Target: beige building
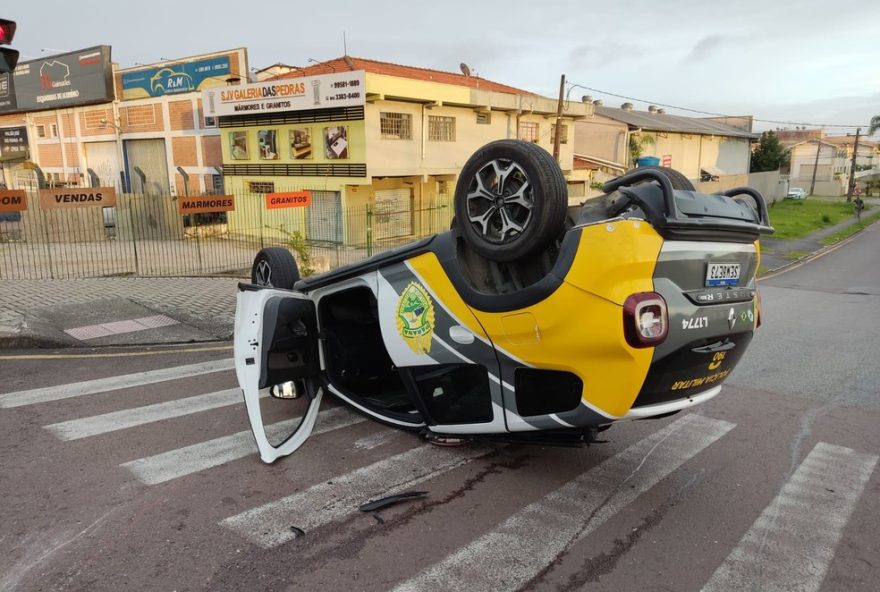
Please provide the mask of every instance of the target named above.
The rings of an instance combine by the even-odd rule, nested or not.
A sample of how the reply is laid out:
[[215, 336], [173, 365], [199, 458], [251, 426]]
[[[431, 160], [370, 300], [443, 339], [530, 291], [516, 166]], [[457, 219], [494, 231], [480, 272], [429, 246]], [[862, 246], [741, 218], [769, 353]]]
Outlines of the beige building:
[[[558, 101], [471, 75], [425, 69], [345, 56], [336, 60], [292, 70], [271, 80], [230, 90], [214, 89], [202, 97], [217, 116], [222, 133], [223, 169], [227, 191], [241, 195], [244, 202], [256, 202], [273, 193], [308, 189], [311, 196], [311, 207], [257, 212], [239, 208], [229, 214], [230, 229], [240, 230], [267, 226], [300, 229], [312, 240], [340, 243], [362, 243], [368, 226], [362, 213], [368, 210], [376, 214], [368, 228], [376, 240], [421, 236], [426, 216], [437, 216], [437, 208], [446, 208], [444, 215], [451, 217], [452, 196], [459, 170], [475, 150], [493, 140], [512, 137], [533, 141], [552, 153]], [[568, 176], [573, 176], [573, 122], [592, 115], [592, 104], [568, 104], [562, 117], [559, 163]]]
[[642, 157], [646, 157], [659, 165], [676, 169], [695, 182], [705, 181], [711, 184], [701, 187], [705, 190], [745, 185], [748, 177], [752, 142], [758, 136], [751, 132], [751, 118], [691, 118], [666, 114], [663, 110], [651, 106], [648, 111], [636, 111], [630, 103], [624, 103], [620, 109], [596, 105], [594, 118], [578, 121], [575, 126], [575, 152], [578, 158], [591, 163], [598, 169], [597, 178], [600, 182], [634, 166], [631, 147], [634, 143], [639, 145]]
[[[790, 185], [802, 187], [809, 192], [812, 186], [814, 194], [838, 196], [846, 194], [852, 165], [852, 159], [855, 148], [855, 135], [837, 136], [829, 136], [822, 132], [818, 138], [794, 142], [782, 142], [790, 151]], [[860, 138], [856, 160], [856, 177], [863, 173], [869, 174], [873, 170], [880, 166], [880, 144]]]

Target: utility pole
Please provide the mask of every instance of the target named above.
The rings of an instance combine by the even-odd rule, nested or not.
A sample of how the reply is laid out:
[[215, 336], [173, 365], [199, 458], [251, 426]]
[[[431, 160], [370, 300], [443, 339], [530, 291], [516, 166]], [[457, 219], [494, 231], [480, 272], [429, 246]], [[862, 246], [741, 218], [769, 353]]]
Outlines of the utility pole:
[[565, 86], [565, 75], [563, 74], [561, 78], [559, 95], [557, 109], [555, 133], [554, 141], [553, 156], [556, 161], [559, 162], [561, 133], [561, 119], [563, 112], [563, 105]]
[[848, 186], [847, 197], [847, 203], [851, 203], [855, 184], [855, 170], [856, 166], [860, 132], [860, 128], [857, 128], [854, 145], [853, 153], [851, 161], [851, 167]]
[[822, 145], [821, 140], [817, 139], [816, 141], [817, 145], [816, 158], [815, 156], [814, 168], [812, 174], [812, 178], [810, 190], [808, 195], [813, 195], [814, 193], [817, 171], [820, 153]]

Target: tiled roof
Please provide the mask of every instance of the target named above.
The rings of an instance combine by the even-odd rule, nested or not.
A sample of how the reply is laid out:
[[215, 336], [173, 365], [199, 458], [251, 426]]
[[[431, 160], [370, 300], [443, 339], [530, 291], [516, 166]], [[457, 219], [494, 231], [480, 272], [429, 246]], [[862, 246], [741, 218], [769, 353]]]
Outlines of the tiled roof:
[[340, 72], [360, 70], [375, 74], [455, 85], [490, 91], [532, 96], [536, 94], [476, 76], [466, 76], [462, 74], [396, 64], [367, 59], [348, 56], [344, 56], [335, 59], [296, 69], [295, 71], [279, 75], [273, 79], [282, 79], [293, 78]]
[[661, 113], [653, 113], [600, 106], [596, 106], [596, 114], [605, 117], [618, 121], [643, 130], [704, 135], [713, 135], [754, 139], [759, 138], [758, 134], [753, 133], [708, 119], [678, 116]]
[[[855, 135], [847, 135], [845, 136], [827, 136], [823, 138], [824, 142], [840, 146], [844, 146], [853, 145], [855, 140]], [[879, 143], [867, 140], [863, 136], [859, 138], [859, 146], [877, 147]]]

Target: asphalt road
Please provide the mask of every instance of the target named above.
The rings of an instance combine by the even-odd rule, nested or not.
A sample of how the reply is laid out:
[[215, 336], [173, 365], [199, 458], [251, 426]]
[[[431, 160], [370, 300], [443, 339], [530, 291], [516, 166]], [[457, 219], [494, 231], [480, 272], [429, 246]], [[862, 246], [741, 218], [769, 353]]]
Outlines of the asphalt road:
[[[257, 460], [226, 349], [77, 352], [34, 358], [29, 351], [0, 355], [0, 590], [347, 590], [823, 590], [876, 590], [880, 518], [880, 432], [878, 340], [880, 231], [875, 227], [847, 245], [797, 269], [762, 282], [764, 323], [721, 396], [689, 413], [666, 419], [618, 425], [605, 433], [607, 442], [582, 449], [500, 446], [441, 449], [362, 418], [325, 400], [315, 436], [296, 454], [269, 467]], [[399, 488], [428, 491], [424, 498], [371, 514], [357, 512], [357, 505]]]

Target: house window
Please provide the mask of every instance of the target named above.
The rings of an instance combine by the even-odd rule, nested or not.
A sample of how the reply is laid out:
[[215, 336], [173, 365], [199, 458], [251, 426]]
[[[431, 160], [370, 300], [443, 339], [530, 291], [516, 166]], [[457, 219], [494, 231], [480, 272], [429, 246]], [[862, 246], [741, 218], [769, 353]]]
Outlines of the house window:
[[539, 124], [536, 122], [519, 122], [518, 138], [521, 140], [533, 142], [537, 143], [539, 140]]
[[204, 119], [204, 128], [216, 128], [217, 126], [217, 121], [216, 117], [210, 116], [205, 116]]
[[274, 182], [249, 182], [249, 191], [252, 193], [274, 193], [275, 189]]
[[491, 124], [491, 112], [476, 112], [476, 124], [483, 125], [487, 125]]
[[[567, 144], [568, 136], [568, 126], [564, 124], [560, 125], [561, 133], [560, 140], [560, 144]], [[551, 137], [555, 145], [555, 137], [557, 126], [556, 124], [551, 124]]]
[[50, 137], [55, 138], [59, 137], [58, 136], [58, 128], [57, 124], [54, 123], [50, 124], [49, 133], [50, 131]]
[[384, 112], [380, 112], [380, 130], [382, 139], [387, 139], [412, 140], [412, 115], [404, 113]]
[[45, 138], [46, 136], [46, 129], [45, 125], [41, 124], [35, 126], [36, 130], [37, 137], [40, 138]]
[[224, 182], [223, 175], [215, 174], [211, 175], [212, 179], [212, 190], [214, 194], [219, 195], [223, 194], [224, 190]]
[[429, 116], [428, 124], [428, 139], [432, 141], [455, 141], [455, 118], [446, 116]]

